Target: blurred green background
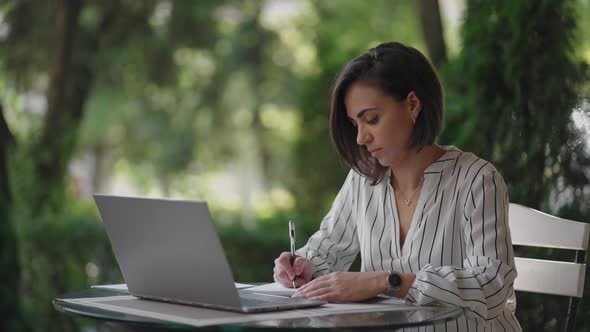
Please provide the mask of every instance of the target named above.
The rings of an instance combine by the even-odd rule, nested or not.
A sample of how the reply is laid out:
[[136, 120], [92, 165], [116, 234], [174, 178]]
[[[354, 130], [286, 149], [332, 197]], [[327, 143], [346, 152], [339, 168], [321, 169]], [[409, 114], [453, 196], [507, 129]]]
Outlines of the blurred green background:
[[[237, 281], [271, 281], [273, 259], [288, 248], [287, 219], [298, 220], [298, 246], [315, 230], [343, 181], [346, 171], [329, 142], [328, 127], [329, 87], [344, 62], [381, 42], [397, 40], [421, 49], [438, 68], [446, 90], [445, 128], [438, 143], [451, 144], [494, 162], [508, 183], [511, 201], [575, 220], [590, 222], [590, 0], [489, 1], [299, 0], [204, 1], [141, 0], [31, 1], [1, 0], [0, 5], [0, 301], [1, 331], [91, 331], [94, 323], [58, 313], [50, 304], [54, 297], [99, 283], [123, 282], [91, 196], [95, 192], [116, 194], [201, 199], [209, 202]], [[525, 331], [557, 329], [563, 321], [565, 298], [519, 293], [518, 317]], [[578, 315], [577, 331], [590, 330], [590, 301], [583, 299]], [[519, 250], [523, 255], [564, 257], [564, 253], [545, 250]]]

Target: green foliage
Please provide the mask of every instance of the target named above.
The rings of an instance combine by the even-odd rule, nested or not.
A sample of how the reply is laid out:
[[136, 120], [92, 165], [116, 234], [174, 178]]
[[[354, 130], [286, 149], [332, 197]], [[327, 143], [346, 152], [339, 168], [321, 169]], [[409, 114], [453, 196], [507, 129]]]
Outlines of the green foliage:
[[23, 288], [21, 300], [28, 327], [35, 331], [58, 331], [66, 329], [75, 330], [71, 317], [62, 314], [53, 309], [52, 300], [56, 297], [80, 289], [84, 289], [98, 283], [105, 283], [105, 278], [101, 276], [105, 272], [101, 271], [100, 277], [94, 275], [94, 271], [104, 268], [116, 269], [116, 265], [110, 255], [108, 242], [99, 220], [85, 216], [74, 216], [68, 214], [59, 216], [39, 218], [36, 223], [20, 235], [23, 282]]
[[[14, 201], [12, 219], [17, 228], [21, 268], [21, 285], [20, 300], [27, 329], [35, 331], [73, 331], [77, 328], [72, 318], [56, 311], [51, 303], [54, 298], [77, 289], [84, 289], [94, 284], [113, 279], [118, 273], [102, 224], [98, 218], [94, 206], [87, 203], [82, 203], [63, 193], [63, 187], [50, 193], [46, 187], [37, 185], [38, 177], [31, 166], [26, 142], [21, 142], [21, 149], [12, 156], [10, 169], [12, 193]], [[30, 197], [38, 197], [40, 192], [49, 196], [52, 201], [59, 201], [62, 207], [57, 213], [53, 207], [41, 211], [31, 210]]]
[[[459, 58], [447, 69], [448, 107], [446, 128], [441, 141], [453, 142], [463, 149], [476, 152], [480, 156], [493, 162], [503, 175], [509, 185], [511, 200], [533, 207], [549, 207], [547, 200], [552, 190], [558, 190], [558, 182], [563, 181], [565, 185], [580, 188], [588, 186], [588, 180], [580, 173], [589, 162], [583, 150], [569, 144], [575, 134], [571, 125], [571, 114], [580, 97], [578, 93], [582, 82], [588, 77], [588, 65], [573, 56], [575, 24], [571, 1], [506, 2], [470, 2], [467, 11], [463, 27], [463, 49]], [[571, 203], [586, 210], [586, 205], [580, 197], [575, 195]], [[577, 173], [579, 181], [572, 182], [571, 177]], [[571, 158], [577, 159], [577, 166]]]
[[18, 301], [14, 301], [19, 298], [18, 286], [20, 283], [21, 272], [19, 268], [20, 264], [18, 253], [18, 243], [12, 217], [12, 209], [11, 200], [7, 196], [0, 188], [0, 271], [3, 271], [0, 277], [0, 283], [2, 286], [0, 289], [0, 310], [4, 313], [4, 318], [0, 326], [4, 330], [18, 331], [22, 329], [21, 309]]

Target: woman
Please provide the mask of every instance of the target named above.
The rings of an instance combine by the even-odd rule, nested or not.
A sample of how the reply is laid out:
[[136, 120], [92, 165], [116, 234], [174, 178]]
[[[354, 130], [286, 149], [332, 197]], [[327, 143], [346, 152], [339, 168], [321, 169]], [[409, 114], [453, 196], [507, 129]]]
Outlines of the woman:
[[[491, 164], [471, 153], [463, 152], [452, 146], [443, 147], [433, 143], [441, 130], [443, 114], [443, 93], [438, 77], [428, 60], [416, 49], [397, 43], [385, 43], [367, 51], [347, 64], [339, 75], [333, 88], [330, 123], [332, 139], [341, 158], [352, 168], [320, 228], [298, 252], [294, 264], [290, 265], [290, 253], [282, 253], [275, 261], [274, 278], [286, 287], [299, 287], [296, 296], [331, 301], [359, 301], [383, 294], [396, 296], [418, 305], [448, 305], [464, 307], [474, 314], [445, 325], [452, 330], [469, 330], [483, 327], [494, 330], [521, 331], [520, 326], [514, 315], [516, 302], [513, 287], [516, 273], [508, 224], [508, 199], [506, 186], [502, 178]], [[361, 272], [346, 272], [359, 252], [362, 259]]]

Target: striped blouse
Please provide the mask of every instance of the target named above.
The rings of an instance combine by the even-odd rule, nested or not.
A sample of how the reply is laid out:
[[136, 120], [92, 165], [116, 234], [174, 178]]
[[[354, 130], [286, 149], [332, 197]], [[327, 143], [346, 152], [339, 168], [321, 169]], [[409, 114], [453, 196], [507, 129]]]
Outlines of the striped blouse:
[[419, 305], [446, 305], [464, 307], [468, 313], [465, 317], [430, 328], [435, 330], [458, 331], [484, 330], [501, 331], [522, 331], [515, 315], [516, 302], [513, 285], [516, 276], [510, 232], [508, 226], [508, 198], [506, 185], [501, 176], [490, 163], [470, 153], [463, 152], [451, 146], [445, 148], [447, 152], [424, 171], [424, 182], [404, 244], [400, 245], [400, 227], [393, 188], [387, 179], [372, 187], [371, 180], [351, 170], [348, 175], [329, 212], [322, 222], [320, 228], [297, 253], [311, 261], [315, 267], [315, 277], [335, 271], [347, 271], [359, 253], [362, 259], [361, 271], [392, 271], [416, 273], [416, 279], [404, 300]]

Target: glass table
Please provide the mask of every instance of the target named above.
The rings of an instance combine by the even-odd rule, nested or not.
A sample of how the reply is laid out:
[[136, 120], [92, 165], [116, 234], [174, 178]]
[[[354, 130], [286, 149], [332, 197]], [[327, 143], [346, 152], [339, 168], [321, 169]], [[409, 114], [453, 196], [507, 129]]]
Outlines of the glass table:
[[326, 316], [260, 321], [226, 325], [218, 325], [199, 327], [175, 323], [118, 312], [67, 302], [66, 299], [74, 299], [104, 297], [127, 294], [111, 290], [103, 289], [89, 289], [61, 296], [53, 300], [54, 307], [61, 312], [93, 319], [100, 325], [106, 326], [106, 330], [127, 331], [176, 331], [180, 330], [209, 331], [258, 331], [262, 329], [275, 329], [293, 331], [312, 330], [316, 331], [325, 330], [345, 330], [350, 331], [372, 329], [370, 330], [384, 329], [391, 331], [399, 328], [425, 326], [430, 326], [462, 317], [465, 313], [462, 308], [450, 307], [426, 307], [400, 311], [387, 311], [346, 314], [335, 314]]

